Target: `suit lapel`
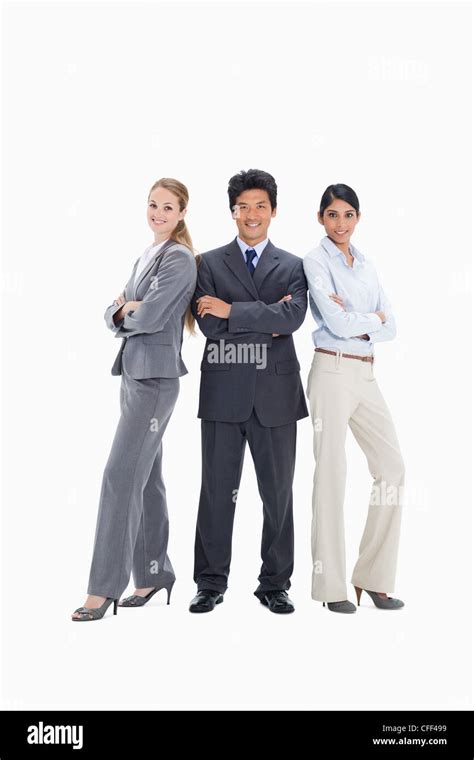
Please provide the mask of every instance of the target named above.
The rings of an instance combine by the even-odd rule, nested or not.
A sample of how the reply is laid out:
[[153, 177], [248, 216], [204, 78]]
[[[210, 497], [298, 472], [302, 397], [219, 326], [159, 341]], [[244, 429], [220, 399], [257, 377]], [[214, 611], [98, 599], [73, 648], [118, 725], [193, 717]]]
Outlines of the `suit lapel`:
[[[140, 274], [136, 283], [134, 283], [134, 279], [131, 279], [133, 290], [134, 297], [130, 300], [135, 300], [137, 291], [139, 286], [143, 280], [145, 278], [156, 263], [157, 259], [161, 258], [162, 256], [169, 247], [176, 244], [175, 240], [169, 239], [165, 244], [156, 254], [145, 268]], [[138, 260], [132, 274], [132, 278], [134, 278], [137, 265], [138, 265]]]
[[139, 258], [135, 263], [130, 277], [125, 287], [125, 296], [126, 300], [133, 300], [134, 290], [134, 282], [135, 274], [138, 264]]
[[253, 275], [253, 282], [258, 292], [264, 280], [273, 269], [279, 265], [279, 256], [277, 250], [270, 240], [269, 240], [260, 257]]
[[257, 301], [258, 299], [258, 293], [254, 281], [247, 268], [242, 252], [235, 238], [227, 247], [224, 252], [224, 262], [247, 290]]

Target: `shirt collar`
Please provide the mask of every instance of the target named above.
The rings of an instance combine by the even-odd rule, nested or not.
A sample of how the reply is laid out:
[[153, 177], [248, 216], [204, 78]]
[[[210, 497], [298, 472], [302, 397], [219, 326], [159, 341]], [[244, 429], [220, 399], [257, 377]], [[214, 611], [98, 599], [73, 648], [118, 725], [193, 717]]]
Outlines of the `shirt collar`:
[[[321, 241], [321, 245], [332, 258], [338, 255], [344, 256], [342, 252], [331, 239], [326, 235]], [[363, 263], [365, 259], [364, 255], [351, 243], [349, 245], [349, 249], [351, 253], [357, 261], [359, 263]]]
[[167, 243], [169, 239], [167, 239], [161, 243], [155, 244], [155, 243], [150, 246], [147, 250], [147, 253], [156, 252], [166, 243]]
[[256, 245], [252, 246], [246, 243], [237, 235], [236, 240], [243, 254], [249, 249], [253, 248], [256, 252], [258, 258], [259, 258], [270, 239], [267, 238]]

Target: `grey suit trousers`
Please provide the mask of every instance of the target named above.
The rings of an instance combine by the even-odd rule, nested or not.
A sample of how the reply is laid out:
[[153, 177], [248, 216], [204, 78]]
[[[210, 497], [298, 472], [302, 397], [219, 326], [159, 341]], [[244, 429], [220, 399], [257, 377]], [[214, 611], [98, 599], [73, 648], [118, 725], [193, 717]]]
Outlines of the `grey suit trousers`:
[[132, 570], [136, 588], [155, 587], [175, 577], [167, 552], [169, 527], [165, 488], [161, 468], [163, 435], [172, 413], [179, 393], [179, 378], [155, 378], [136, 380], [123, 371], [120, 395], [121, 415], [103, 477], [88, 589], [88, 594], [119, 598], [128, 585]]

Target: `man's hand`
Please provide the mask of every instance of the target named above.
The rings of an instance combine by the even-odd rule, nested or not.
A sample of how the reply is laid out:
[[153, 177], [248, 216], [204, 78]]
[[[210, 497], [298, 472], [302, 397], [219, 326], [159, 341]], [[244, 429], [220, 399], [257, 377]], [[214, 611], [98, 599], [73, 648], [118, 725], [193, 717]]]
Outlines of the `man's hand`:
[[227, 319], [229, 316], [231, 309], [231, 304], [228, 303], [216, 297], [205, 295], [197, 299], [197, 310], [198, 316], [202, 317], [208, 314], [217, 317]]
[[118, 305], [124, 305], [126, 302], [126, 300], [122, 294], [120, 294], [114, 301], [115, 304]]
[[[287, 294], [278, 301], [278, 303], [284, 302], [292, 299], [292, 298], [291, 294]], [[276, 333], [272, 333], [272, 337], [277, 337], [281, 334]]]
[[382, 323], [385, 323], [386, 319], [386, 315], [385, 314], [383, 311], [376, 311], [375, 314], [381, 319]]

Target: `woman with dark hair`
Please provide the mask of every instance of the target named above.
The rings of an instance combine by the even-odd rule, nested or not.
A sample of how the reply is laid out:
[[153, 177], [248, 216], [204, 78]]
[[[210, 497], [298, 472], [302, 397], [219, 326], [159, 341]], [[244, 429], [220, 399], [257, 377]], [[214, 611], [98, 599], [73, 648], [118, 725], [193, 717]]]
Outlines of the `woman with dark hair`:
[[119, 596], [127, 586], [132, 570], [136, 586], [134, 594], [122, 600], [120, 607], [141, 607], [159, 590], [166, 589], [168, 604], [175, 577], [167, 552], [169, 526], [165, 488], [161, 470], [163, 436], [179, 394], [179, 377], [187, 373], [181, 354], [183, 326], [193, 332], [194, 318], [190, 310], [190, 303], [195, 287], [197, 272], [191, 239], [184, 220], [188, 203], [188, 190], [178, 179], [162, 178], [152, 186], [147, 199], [147, 221], [155, 239], [135, 263], [129, 280], [123, 291], [105, 311], [106, 325], [123, 341], [111, 372], [121, 376], [121, 415], [103, 477], [86, 604], [73, 612], [72, 621], [90, 621], [100, 619], [112, 603], [116, 615]]
[[365, 454], [374, 480], [367, 519], [352, 577], [358, 603], [364, 589], [378, 608], [395, 610], [404, 606], [402, 601], [387, 596], [394, 588], [400, 528], [404, 467], [393, 422], [374, 375], [374, 343], [394, 339], [396, 332], [395, 320], [389, 303], [379, 282], [375, 268], [349, 241], [360, 218], [359, 202], [356, 193], [345, 184], [328, 186], [322, 197], [317, 219], [327, 231], [319, 246], [304, 257], [304, 268], [309, 287], [311, 311], [317, 325], [313, 335], [315, 352], [308, 380], [307, 390], [313, 423], [315, 467], [313, 487], [312, 553], [313, 557], [312, 598], [324, 602], [332, 612], [355, 613], [356, 607], [347, 599], [343, 508], [346, 476], [345, 441], [348, 425]]

